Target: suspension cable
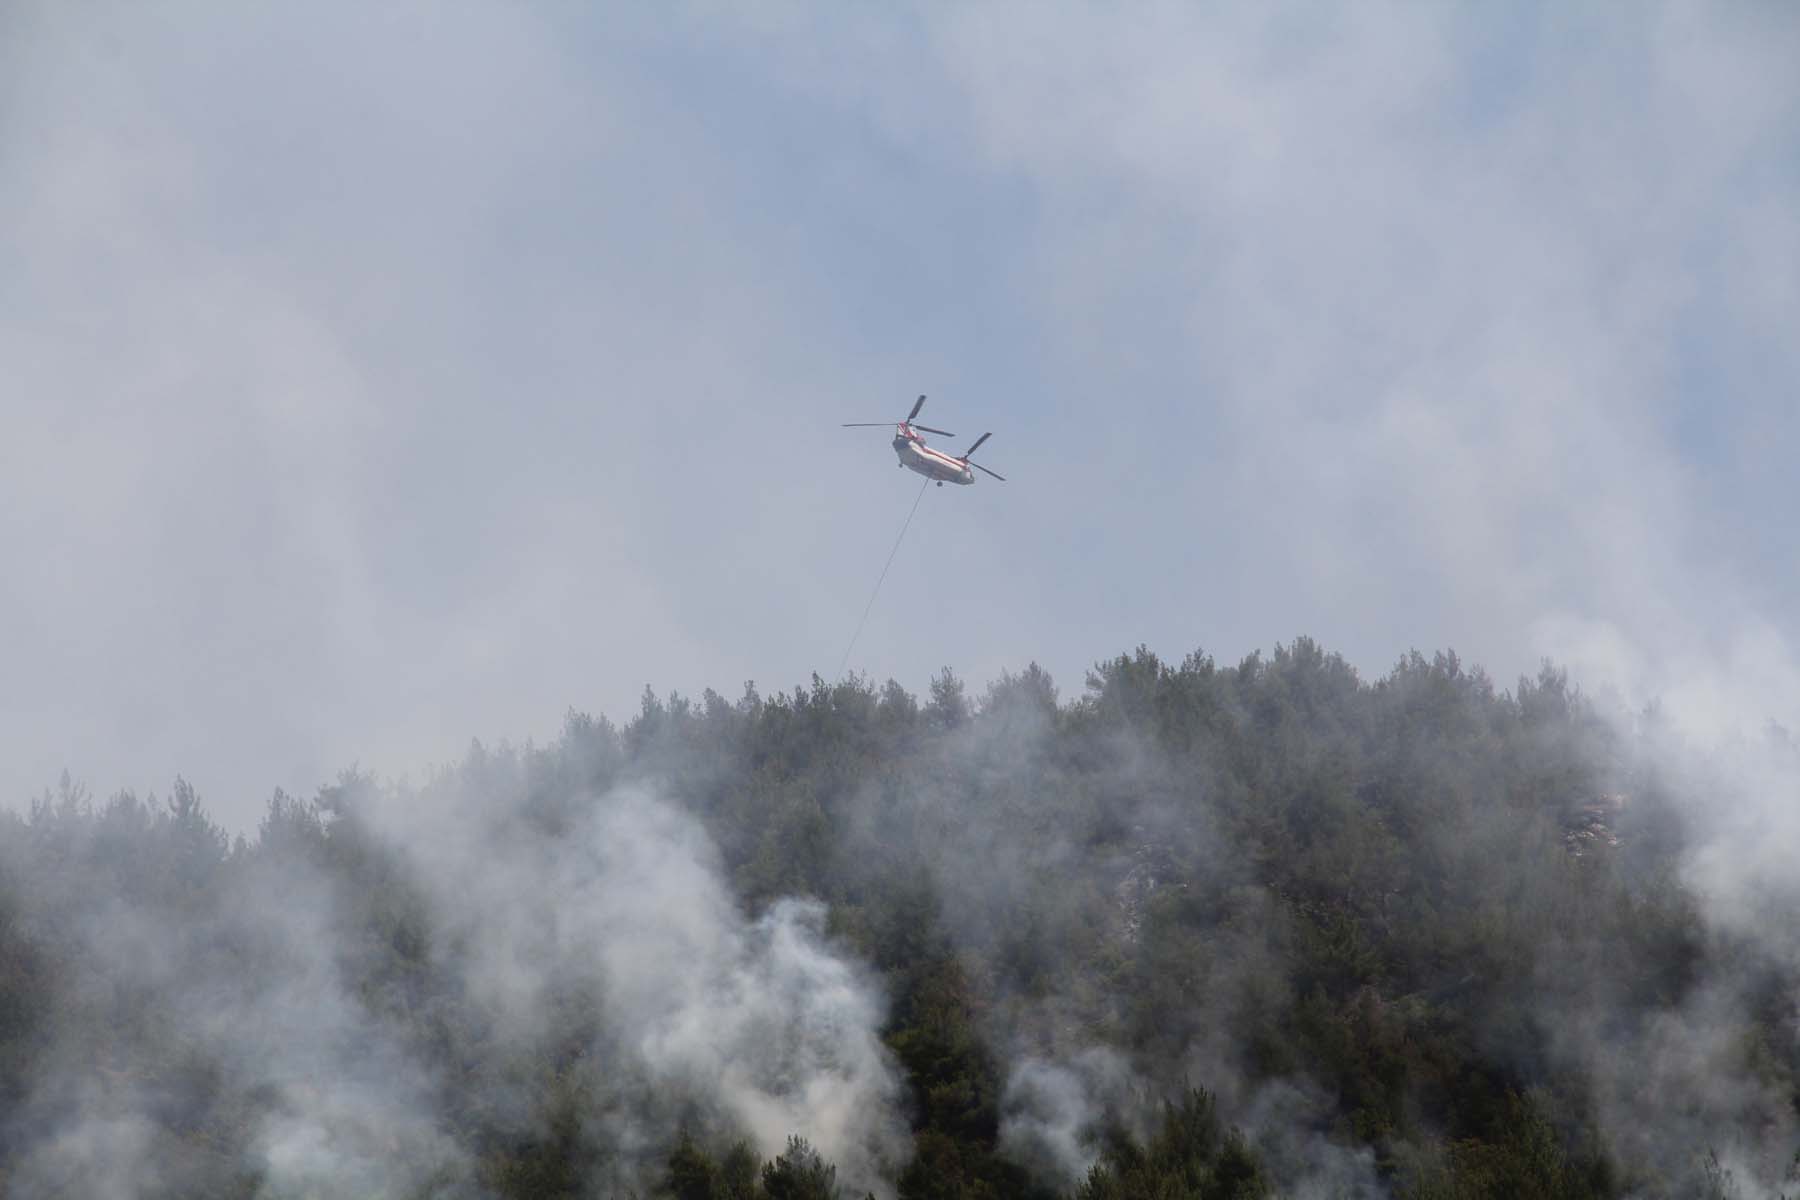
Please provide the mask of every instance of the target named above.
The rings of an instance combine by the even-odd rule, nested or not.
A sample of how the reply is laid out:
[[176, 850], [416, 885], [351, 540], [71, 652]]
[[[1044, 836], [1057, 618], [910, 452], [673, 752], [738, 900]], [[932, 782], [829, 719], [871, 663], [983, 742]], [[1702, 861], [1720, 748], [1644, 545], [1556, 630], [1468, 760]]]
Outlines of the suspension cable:
[[841, 661], [835, 678], [842, 679], [851, 653], [861, 633], [882, 585], [925, 492], [932, 480], [927, 478], [922, 484], [877, 581], [865, 609]]

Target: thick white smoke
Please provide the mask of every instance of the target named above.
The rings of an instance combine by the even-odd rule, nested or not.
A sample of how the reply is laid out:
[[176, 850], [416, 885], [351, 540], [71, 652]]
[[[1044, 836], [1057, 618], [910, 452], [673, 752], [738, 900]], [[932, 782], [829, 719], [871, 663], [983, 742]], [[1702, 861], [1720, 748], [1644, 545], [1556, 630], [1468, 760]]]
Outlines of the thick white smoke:
[[[645, 1192], [681, 1128], [718, 1143], [741, 1136], [770, 1158], [795, 1134], [808, 1139], [852, 1189], [886, 1195], [909, 1150], [897, 1072], [878, 1035], [886, 1004], [874, 980], [830, 944], [821, 903], [789, 897], [751, 918], [732, 901], [709, 839], [695, 821], [641, 786], [569, 803], [554, 830], [525, 818], [510, 787], [488, 790], [454, 774], [423, 790], [357, 788], [328, 844], [256, 850], [226, 860], [211, 892], [194, 892], [191, 907], [136, 908], [98, 870], [47, 910], [70, 914], [56, 936], [83, 975], [68, 980], [23, 1112], [4, 1114], [7, 1135], [23, 1141], [9, 1195], [122, 1197], [206, 1193], [239, 1179], [267, 1197], [350, 1195], [486, 1196], [491, 1155], [465, 1143], [472, 1126], [525, 1146], [567, 1134], [593, 1194]], [[237, 1146], [209, 1147], [181, 1136], [188, 1127], [237, 1130]], [[104, 1048], [83, 1032], [134, 1023]], [[421, 939], [398, 957], [384, 938]]]
[[[241, 1168], [256, 1171], [264, 1197], [409, 1193], [430, 1183], [438, 1195], [474, 1194], [469, 1162], [443, 1128], [433, 1097], [439, 1081], [358, 996], [346, 979], [336, 897], [323, 876], [302, 862], [222, 879], [222, 893], [175, 920], [167, 910], [150, 915], [116, 895], [92, 895], [65, 934], [81, 947], [82, 977], [72, 980], [31, 1096], [29, 1127], [52, 1131], [27, 1155], [15, 1194], [126, 1197], [206, 1191]], [[195, 1123], [208, 1108], [236, 1113], [251, 1151], [241, 1164], [226, 1161], [230, 1153], [166, 1136]], [[108, 1047], [94, 1047], [83, 1033], [123, 1022], [139, 1027]], [[146, 1062], [131, 1056], [134, 1032], [170, 1061]]]
[[[1140, 1140], [1152, 1132], [1156, 1114], [1142, 1071], [1112, 1047], [1092, 1045], [1060, 1061], [1026, 1056], [1011, 1067], [1002, 1102], [1001, 1144], [1017, 1161], [1029, 1164], [1062, 1187], [1083, 1177], [1099, 1158], [1101, 1137], [1109, 1126], [1121, 1126]], [[1224, 1085], [1217, 1095], [1229, 1119], [1261, 1153], [1279, 1195], [1297, 1200], [1370, 1200], [1390, 1194], [1376, 1173], [1373, 1153], [1365, 1146], [1348, 1146], [1318, 1133], [1332, 1109], [1328, 1100], [1301, 1080], [1278, 1080], [1253, 1087], [1243, 1084], [1237, 1071], [1213, 1063], [1203, 1076]]]
[[1027, 1055], [1015, 1063], [1010, 1070], [1002, 1100], [1001, 1146], [1019, 1162], [1032, 1164], [1059, 1184], [1080, 1178], [1096, 1160], [1099, 1138], [1108, 1120], [1116, 1120], [1143, 1107], [1140, 1085], [1128, 1059], [1111, 1048], [1097, 1045], [1083, 1049], [1062, 1062]]
[[[898, 1112], [899, 1077], [878, 1035], [886, 1007], [874, 980], [831, 947], [824, 933], [825, 907], [807, 899], [783, 899], [753, 920], [739, 910], [722, 877], [714, 848], [698, 822], [645, 787], [622, 787], [602, 797], [553, 837], [490, 809], [477, 793], [450, 794], [464, 810], [405, 844], [464, 982], [503, 1039], [529, 1043], [553, 1035], [571, 982], [591, 988], [606, 1056], [596, 1070], [636, 1078], [650, 1093], [716, 1109], [725, 1130], [746, 1134], [761, 1153], [772, 1157], [794, 1133], [809, 1139], [852, 1189], [877, 1190], [909, 1151], [906, 1127]], [[633, 1130], [624, 1113], [607, 1137], [622, 1154], [665, 1148], [668, 1129]], [[382, 810], [402, 836], [408, 805]], [[423, 802], [436, 806], [447, 800], [445, 791], [427, 788]]]

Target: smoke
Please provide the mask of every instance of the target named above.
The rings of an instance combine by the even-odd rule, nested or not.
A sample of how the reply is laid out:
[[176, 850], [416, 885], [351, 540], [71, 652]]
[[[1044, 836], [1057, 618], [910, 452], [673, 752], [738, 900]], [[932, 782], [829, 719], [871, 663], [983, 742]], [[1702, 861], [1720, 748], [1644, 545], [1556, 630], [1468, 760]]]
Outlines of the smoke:
[[[1027, 1056], [1012, 1064], [1003, 1096], [1000, 1141], [1004, 1150], [1060, 1186], [1081, 1178], [1096, 1161], [1104, 1134], [1120, 1129], [1141, 1140], [1154, 1129], [1156, 1090], [1147, 1084], [1154, 1074], [1112, 1047], [1095, 1045], [1057, 1062]], [[1298, 1200], [1361, 1200], [1389, 1195], [1376, 1172], [1373, 1152], [1368, 1147], [1347, 1145], [1323, 1135], [1334, 1115], [1330, 1100], [1303, 1079], [1282, 1079], [1251, 1086], [1237, 1070], [1208, 1067], [1203, 1078], [1224, 1085], [1217, 1095], [1231, 1119], [1268, 1164], [1276, 1194]]]
[[[1714, 1153], [1746, 1197], [1791, 1195], [1800, 1148], [1800, 1113], [1793, 1088], [1800, 1061], [1800, 920], [1800, 758], [1788, 734], [1771, 724], [1760, 738], [1742, 730], [1720, 737], [1658, 717], [1638, 721], [1634, 743], [1645, 806], [1660, 805], [1681, 824], [1684, 843], [1678, 862], [1679, 878], [1692, 905], [1704, 954], [1697, 976], [1676, 1000], [1621, 1028], [1614, 997], [1602, 992], [1567, 1034], [1567, 1047], [1588, 1069], [1603, 1128], [1620, 1160], [1653, 1164], [1672, 1177], [1698, 1179], [1706, 1167], [1694, 1148]], [[1768, 698], [1727, 684], [1719, 690], [1747, 708]], [[1649, 836], [1644, 821], [1626, 822], [1621, 837]]]
[[1391, 1194], [1376, 1173], [1374, 1153], [1367, 1145], [1347, 1145], [1320, 1132], [1331, 1125], [1334, 1115], [1331, 1103], [1315, 1086], [1301, 1079], [1283, 1079], [1262, 1085], [1237, 1110], [1239, 1124], [1270, 1166], [1276, 1194], [1295, 1200], [1371, 1200]]
[[[643, 1189], [681, 1129], [712, 1145], [745, 1136], [767, 1157], [798, 1133], [835, 1164], [848, 1188], [886, 1193], [910, 1154], [899, 1073], [881, 1039], [892, 985], [903, 1048], [919, 1028], [951, 1050], [957, 1121], [996, 1120], [999, 1150], [1055, 1186], [1078, 1180], [1121, 1132], [1148, 1139], [1168, 1099], [1204, 1087], [1287, 1196], [1376, 1196], [1417, 1168], [1463, 1170], [1484, 1147], [1530, 1148], [1553, 1176], [1605, 1158], [1635, 1194], [1663, 1195], [1727, 1170], [1743, 1195], [1778, 1194], [1800, 1136], [1791, 1102], [1800, 1046], [1795, 880], [1782, 859], [1792, 825], [1794, 747], [1784, 735], [1696, 750], [1652, 717], [1609, 719], [1550, 669], [1506, 698], [1450, 656], [1410, 657], [1375, 686], [1308, 642], [1223, 672], [1199, 656], [1171, 669], [1144, 653], [1101, 665], [1084, 699], [1061, 707], [1041, 671], [1004, 679], [972, 708], [947, 676], [922, 712], [905, 696], [819, 688], [787, 710], [653, 704], [620, 743], [577, 724], [553, 751], [482, 752], [414, 788], [350, 776], [308, 808], [278, 797], [256, 845], [229, 849], [183, 788], [164, 809], [125, 798], [77, 820], [46, 808], [0, 845], [0, 900], [29, 895], [36, 943], [65, 948], [23, 1101], [0, 1126], [20, 1194], [180, 1194], [258, 1185], [267, 1196], [345, 1191], [480, 1195], [547, 1146], [592, 1191]], [[903, 770], [801, 754], [743, 795], [737, 746], [797, 725], [857, 718], [913, 747]], [[882, 983], [834, 942], [828, 914], [894, 976]], [[1516, 1111], [1454, 1112], [1463, 1092], [1524, 1095]], [[621, 748], [658, 780], [611, 783]], [[758, 796], [797, 797], [803, 835]], [[1470, 1090], [1444, 1064], [1494, 1073]], [[770, 899], [747, 912], [732, 883]], [[731, 834], [722, 853], [699, 813]]]
[[[1369, 688], [1309, 647], [1278, 653], [1265, 687], [1221, 686], [1220, 744], [1156, 741], [1159, 682], [1173, 675], [1143, 654], [1105, 664], [1083, 700], [1057, 710], [1048, 683], [1002, 679], [974, 713], [939, 712], [952, 731], [903, 778], [863, 788], [849, 826], [846, 859], [869, 864], [911, 858], [931, 873], [940, 903], [938, 922], [962, 954], [989, 967], [985, 1034], [1001, 1065], [1001, 1148], [1061, 1185], [1077, 1180], [1098, 1158], [1108, 1129], [1146, 1136], [1160, 1102], [1190, 1085], [1214, 1092], [1223, 1121], [1241, 1128], [1286, 1196], [1380, 1196], [1465, 1136], [1427, 1093], [1373, 1101], [1387, 1117], [1361, 1115], [1340, 1088], [1382, 1086], [1268, 1052], [1271, 1013], [1320, 1022], [1341, 1042], [1352, 1076], [1362, 1047], [1430, 1074], [1433, 1043], [1453, 1037], [1521, 1094], [1519, 1114], [1481, 1137], [1549, 1138], [1538, 1161], [1570, 1178], [1596, 1149], [1571, 1131], [1591, 1127], [1632, 1195], [1676, 1194], [1703, 1186], [1710, 1152], [1744, 1195], [1779, 1195], [1800, 1140], [1791, 1093], [1800, 1055], [1800, 950], [1793, 742], [1782, 731], [1706, 746], [1651, 714], [1628, 719], [1549, 668], [1503, 698], [1481, 671], [1415, 656], [1348, 708], [1345, 689]], [[1477, 943], [1414, 963], [1407, 995], [1365, 987], [1334, 1003], [1296, 990], [1299, 941], [1334, 934], [1301, 914], [1307, 897], [1273, 893], [1240, 854], [1246, 829], [1288, 819], [1331, 836], [1283, 846], [1313, 858], [1304, 875], [1331, 887], [1328, 904], [1361, 903], [1398, 952], [1420, 954], [1451, 919], [1482, 931]], [[1309, 701], [1320, 721], [1263, 766], [1241, 760], [1261, 713], [1233, 706]], [[1398, 738], [1334, 794], [1334, 755], [1379, 738]], [[1385, 863], [1387, 828], [1430, 831]], [[1264, 768], [1263, 795], [1247, 810], [1241, 789]], [[1359, 1128], [1363, 1119], [1400, 1123], [1377, 1135]]]
[[1800, 910], [1800, 874], [1794, 867], [1800, 860], [1800, 746], [1785, 729], [1770, 723], [1761, 739], [1741, 733], [1707, 755], [1706, 794], [1688, 817], [1694, 832], [1694, 848], [1684, 864], [1684, 878], [1701, 900], [1710, 920], [1723, 931], [1751, 938], [1786, 965], [1800, 968], [1800, 928], [1784, 916]]
[[[1160, 1103], [1168, 1098], [1171, 1082], [1155, 1064], [1136, 1062], [1115, 1047], [1092, 1044], [1061, 1060], [1022, 1057], [1011, 1064], [1002, 1101], [1001, 1148], [1060, 1187], [1080, 1179], [1098, 1159], [1103, 1137], [1110, 1131], [1122, 1131], [1142, 1141], [1154, 1131]], [[1329, 1098], [1308, 1080], [1297, 1076], [1252, 1083], [1241, 1065], [1240, 1056], [1215, 1044], [1196, 1047], [1187, 1064], [1188, 1078], [1212, 1092], [1229, 1120], [1261, 1154], [1277, 1194], [1297, 1200], [1362, 1200], [1390, 1194], [1376, 1172], [1374, 1153], [1366, 1146], [1349, 1144], [1328, 1135], [1337, 1114]]]
[[1127, 1113], [1137, 1114], [1145, 1107], [1138, 1076], [1125, 1056], [1107, 1046], [1090, 1046], [1063, 1062], [1026, 1056], [1012, 1065], [1002, 1100], [1001, 1146], [1020, 1162], [1031, 1164], [1060, 1183], [1081, 1177], [1093, 1163], [1102, 1131]]
[[[62, 895], [47, 872], [45, 933], [81, 974], [65, 982], [22, 1108], [0, 1122], [3, 1143], [18, 1149], [12, 1195], [195, 1195], [255, 1183], [258, 1195], [487, 1195], [469, 1132], [523, 1149], [556, 1138], [574, 1144], [589, 1193], [643, 1188], [658, 1175], [679, 1127], [714, 1140], [745, 1137], [767, 1157], [798, 1133], [834, 1162], [847, 1186], [882, 1193], [909, 1150], [895, 1070], [877, 1035], [886, 1010], [876, 982], [830, 943], [820, 903], [787, 897], [752, 918], [734, 904], [704, 830], [644, 785], [563, 800], [555, 828], [532, 820], [518, 805], [517, 778], [489, 768], [486, 781], [450, 772], [417, 791], [354, 779], [325, 795], [322, 820], [279, 798], [259, 844], [225, 858], [211, 879], [180, 880], [149, 903], [133, 894], [132, 865], [106, 848], [108, 821], [127, 817], [139, 840], [176, 827], [123, 797], [86, 825], [86, 844], [69, 847]], [[183, 1131], [224, 1128], [234, 1144], [197, 1145]]]
[[[68, 894], [45, 909], [69, 922], [58, 934], [59, 954], [80, 972], [64, 987], [25, 1110], [7, 1123], [10, 1138], [27, 1143], [17, 1194], [131, 1196], [214, 1192], [249, 1169], [261, 1182], [260, 1195], [404, 1194], [430, 1183], [452, 1197], [469, 1189], [468, 1161], [443, 1130], [432, 1099], [439, 1080], [359, 997], [346, 975], [336, 892], [318, 871], [297, 860], [251, 873], [222, 866], [212, 895], [146, 894], [119, 850], [147, 854], [148, 846], [107, 846], [108, 824], [130, 823], [136, 836], [150, 841], [135, 801], [121, 797], [105, 811], [87, 846], [70, 848]], [[219, 1114], [237, 1112], [222, 1124], [241, 1131], [241, 1152], [166, 1135], [220, 1125]], [[175, 835], [204, 832], [195, 810], [164, 826]], [[192, 876], [156, 885], [200, 883]]]
[[[1083, 646], [1072, 628], [1253, 645], [1275, 622], [1347, 640], [1360, 662], [1407, 641], [1462, 644], [1503, 665], [1548, 655], [1628, 699], [1606, 745], [1537, 747], [1583, 787], [1615, 772], [1618, 891], [1589, 897], [1568, 854], [1528, 854], [1494, 784], [1419, 772], [1451, 836], [1425, 849], [1498, 898], [1480, 981], [1444, 1004], [1472, 1011], [1483, 1050], [1521, 1075], [1572, 1063], [1613, 1157], [1676, 1177], [1713, 1145], [1745, 1187], [1773, 1188], [1797, 1135], [1788, 1088], [1800, 1042], [1800, 772], [1790, 740], [1754, 726], [1800, 715], [1800, 671], [1785, 628], [1793, 418], [1795, 265], [1793, 19], [1667, 3], [1612, 23], [1529, 10], [1494, 22], [1376, 7], [1321, 24], [1310, 11], [982, 12], [818, 30], [814, 21], [710, 22], [699, 57], [658, 54], [697, 31], [422, 10], [371, 24], [350, 13], [186, 25], [39, 5], [10, 24], [4, 203], [20, 270], [0, 300], [22, 395], [66, 398], [8, 409], [9, 562], [56, 564], [0, 599], [9, 627], [63, 632], [17, 641], [6, 769], [34, 778], [78, 729], [109, 775], [200, 751], [223, 780], [304, 777], [354, 744], [401, 756], [457, 726], [505, 725], [602, 659], [667, 677], [709, 663], [795, 662], [834, 589], [798, 587], [760, 611], [716, 586], [719, 556], [789, 553], [788, 573], [823, 580], [842, 565], [762, 531], [803, 496], [740, 488], [730, 504], [614, 504], [650, 482], [590, 468], [598, 438], [649, 435], [652, 407], [591, 403], [586, 380], [684, 406], [688, 433], [718, 425], [725, 384], [774, 404], [804, 374], [824, 414], [835, 343], [860, 380], [910, 328], [870, 314], [935, 312], [947, 290], [968, 299], [966, 360], [1058, 416], [1091, 393], [1125, 397], [1137, 419], [1032, 449], [1038, 478], [1108, 479], [956, 523], [968, 585], [928, 598], [980, 654]], [[535, 819], [524, 780], [501, 769], [347, 802], [333, 862], [297, 856], [213, 881], [204, 905], [75, 872], [94, 891], [60, 897], [71, 964], [25, 1107], [0, 1119], [30, 1149], [12, 1186], [30, 1191], [179, 1190], [226, 1167], [145, 1114], [236, 1109], [270, 1190], [480, 1187], [451, 1130], [473, 1120], [525, 1143], [570, 1112], [599, 1174], [636, 1177], [679, 1123], [751, 1134], [766, 1153], [801, 1131], [859, 1181], [905, 1154], [878, 986], [831, 944], [820, 905], [790, 898], [742, 912], [700, 827], [648, 789], [609, 790]], [[1005, 1145], [1078, 1171], [1097, 1127], [1186, 1071], [1306, 1186], [1362, 1187], [1367, 1173], [1299, 1063], [1245, 1063], [1247, 1013], [1282, 1007], [1289, 906], [1220, 849], [1231, 771], [1118, 734], [1092, 765], [1055, 748], [1061, 715], [1022, 688], [895, 784], [871, 783], [838, 846], [846, 874], [924, 864], [947, 938], [995, 972], [983, 1031], [1000, 1060]], [[1630, 912], [1684, 904], [1670, 978], [1636, 978]], [[816, 123], [907, 154], [791, 156], [795, 96]], [[689, 438], [697, 478], [731, 479], [741, 437]], [[359, 937], [415, 940], [405, 973], [373, 974]], [[1591, 916], [1519, 946], [1509, 919]], [[132, 1046], [186, 1046], [180, 1062], [136, 1071]], [[854, 243], [938, 268], [871, 270]], [[1675, 824], [1672, 879], [1659, 876], [1656, 820]], [[1395, 892], [1394, 921], [1437, 899]], [[608, 530], [576, 557], [565, 530]], [[538, 400], [495, 408], [497, 386]]]
[[[701, 824], [642, 785], [618, 787], [549, 831], [488, 805], [486, 796], [446, 780], [406, 802], [377, 810], [397, 841], [420, 810], [434, 813], [430, 834], [405, 844], [460, 977], [498, 1039], [527, 1044], [563, 1035], [565, 993], [573, 982], [589, 986], [607, 1057], [594, 1064], [596, 1089], [616, 1093], [621, 1075], [631, 1078], [638, 1111], [670, 1095], [713, 1107], [719, 1129], [746, 1134], [765, 1156], [775, 1155], [793, 1133], [808, 1138], [854, 1188], [882, 1190], [882, 1177], [908, 1153], [905, 1125], [897, 1115], [898, 1079], [878, 1035], [886, 1011], [879, 989], [867, 974], [832, 948], [824, 934], [825, 908], [816, 901], [784, 897], [754, 920], [741, 913], [722, 877], [716, 851]], [[625, 1121], [608, 1132], [614, 1153], [643, 1156], [666, 1149], [668, 1129], [634, 1129]]]
[[[1231, 850], [1223, 807], [1234, 785], [1209, 748], [1153, 745], [1148, 691], [1162, 668], [1143, 650], [1103, 666], [1084, 699], [1060, 708], [1051, 679], [1036, 666], [1002, 677], [972, 706], [942, 677], [926, 714], [947, 728], [929, 755], [915, 758], [900, 787], [881, 779], [861, 787], [849, 812], [840, 857], [862, 869], [904, 862], [926, 871], [936, 892], [938, 926], [964, 958], [989, 965], [990, 1006], [981, 1031], [1000, 1065], [999, 1148], [1053, 1187], [1070, 1187], [1095, 1164], [1109, 1131], [1144, 1140], [1155, 1132], [1165, 1103], [1192, 1086], [1214, 1093], [1223, 1119], [1278, 1165], [1281, 1194], [1299, 1197], [1383, 1195], [1371, 1151], [1332, 1135], [1333, 1105], [1303, 1074], [1257, 1075], [1247, 1060], [1245, 1012], [1286, 1003], [1280, 957], [1290, 935], [1280, 904]], [[1196, 655], [1180, 671], [1211, 671], [1210, 661]]]
[[[132, 1200], [147, 1191], [160, 1191], [168, 1185], [167, 1172], [151, 1158], [152, 1130], [148, 1121], [129, 1111], [112, 1115], [95, 1111], [82, 1120], [59, 1128], [43, 1143], [33, 1149], [20, 1165], [15, 1182], [22, 1196], [85, 1194], [97, 1200]], [[85, 1109], [96, 1109], [105, 1102], [96, 1097], [83, 1097], [80, 1101]]]
[[1622, 1036], [1608, 1030], [1608, 1013], [1596, 1012], [1577, 1029], [1582, 1043], [1575, 1049], [1586, 1066], [1601, 1127], [1616, 1158], [1637, 1173], [1650, 1166], [1661, 1176], [1696, 1188], [1708, 1152], [1730, 1164], [1735, 1178], [1758, 1198], [1778, 1196], [1800, 1142], [1800, 1127], [1778, 1066], [1768, 1056], [1774, 1047], [1758, 1047], [1746, 1037], [1751, 1002], [1738, 971], [1725, 971], [1707, 980], [1679, 1006], [1650, 1014], [1640, 1027]]

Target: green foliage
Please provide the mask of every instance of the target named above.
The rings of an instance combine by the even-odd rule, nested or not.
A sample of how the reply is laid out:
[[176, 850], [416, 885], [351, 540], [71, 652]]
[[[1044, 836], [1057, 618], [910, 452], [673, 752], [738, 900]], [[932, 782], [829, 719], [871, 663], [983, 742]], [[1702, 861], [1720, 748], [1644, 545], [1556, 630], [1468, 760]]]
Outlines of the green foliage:
[[1464, 1138], [1449, 1145], [1446, 1165], [1416, 1181], [1411, 1194], [1419, 1200], [1494, 1200], [1522, 1196], [1544, 1197], [1548, 1200], [1581, 1200], [1611, 1194], [1609, 1174], [1600, 1162], [1579, 1162], [1566, 1151], [1562, 1139], [1546, 1118], [1538, 1102], [1512, 1093], [1506, 1099], [1503, 1113], [1486, 1139]]
[[[881, 1035], [904, 1080], [913, 1152], [888, 1173], [903, 1200], [1261, 1197], [1307, 1164], [1289, 1157], [1302, 1144], [1352, 1148], [1396, 1194], [1433, 1199], [1735, 1195], [1765, 1190], [1698, 1144], [1659, 1148], [1667, 1162], [1617, 1161], [1595, 1111], [1582, 1038], [1624, 1044], [1712, 998], [1729, 978], [1734, 1006], [1717, 1038], [1754, 1092], [1792, 1109], [1755, 1113], [1771, 1138], [1800, 1115], [1800, 1024], [1791, 961], [1766, 962], [1720, 938], [1682, 880], [1687, 850], [1678, 797], [1693, 784], [1638, 759], [1561, 671], [1549, 666], [1507, 692], [1451, 654], [1405, 656], [1369, 683], [1308, 638], [1223, 667], [1199, 652], [1170, 665], [1144, 647], [1098, 664], [1071, 701], [1034, 665], [991, 683], [976, 699], [947, 668], [921, 702], [894, 683], [857, 679], [698, 701], [645, 689], [639, 711], [623, 728], [573, 712], [549, 747], [483, 747], [428, 785], [483, 798], [466, 814], [558, 846], [622, 782], [652, 786], [702, 823], [737, 900], [750, 915], [784, 895], [824, 900], [831, 935], [878, 974], [888, 1003]], [[528, 1045], [502, 1044], [459, 973], [465, 937], [434, 910], [395, 834], [371, 825], [385, 790], [349, 772], [309, 802], [275, 793], [253, 842], [232, 842], [179, 780], [163, 801], [128, 794], [98, 804], [67, 778], [22, 814], [0, 813], [0, 1191], [73, 1104], [59, 1086], [86, 1095], [154, 1097], [142, 1132], [179, 1195], [253, 1194], [260, 1123], [285, 1103], [278, 1089], [250, 1085], [170, 1010], [167, 993], [122, 970], [130, 940], [94, 938], [137, 921], [163, 932], [171, 959], [140, 975], [196, 979], [254, 997], [298, 967], [254, 925], [233, 919], [244, 899], [284, 896], [296, 879], [330, 897], [323, 910], [292, 915], [329, 943], [323, 962], [304, 965], [343, 986], [361, 1020], [430, 1067], [434, 1134], [497, 1196], [587, 1196], [633, 1178], [675, 1200], [811, 1200], [839, 1195], [838, 1170], [795, 1130], [784, 1151], [765, 1162], [702, 1081], [660, 1085], [615, 1076], [595, 981], [557, 977], [545, 1026]], [[1059, 1180], [1007, 1138], [1011, 1065], [1104, 1045], [1132, 1068], [1132, 1093], [1076, 1131], [1095, 1158], [1081, 1179]], [[1276, 1084], [1310, 1097], [1305, 1113], [1252, 1115], [1259, 1090]], [[1235, 1111], [1187, 1082], [1197, 1062], [1231, 1074]]]
[[773, 1161], [764, 1166], [761, 1177], [764, 1195], [770, 1200], [838, 1200], [841, 1192], [836, 1183], [836, 1167], [825, 1162], [806, 1140], [797, 1135], [789, 1138], [786, 1150]]
[[1165, 1109], [1160, 1126], [1145, 1146], [1116, 1132], [1075, 1192], [1075, 1200], [1256, 1200], [1271, 1194], [1257, 1155], [1251, 1150], [1238, 1130], [1222, 1130], [1211, 1095], [1196, 1089]]

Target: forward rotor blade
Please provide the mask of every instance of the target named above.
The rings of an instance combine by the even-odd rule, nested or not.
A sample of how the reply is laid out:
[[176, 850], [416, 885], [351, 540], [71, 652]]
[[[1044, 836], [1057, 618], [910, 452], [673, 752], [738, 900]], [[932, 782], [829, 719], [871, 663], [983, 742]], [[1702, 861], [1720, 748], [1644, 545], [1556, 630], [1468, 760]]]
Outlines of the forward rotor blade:
[[887, 420], [883, 422], [861, 423], [844, 423], [841, 427], [886, 427], [895, 423]]
[[951, 437], [955, 436], [953, 433], [928, 427], [917, 425], [912, 425], [911, 428], [918, 431], [936, 434], [947, 437]]
[[923, 405], [926, 399], [926, 394], [920, 394], [906, 420], [908, 424], [917, 416]]
[[966, 460], [991, 436], [991, 432], [986, 432], [968, 449], [962, 457]]
[[972, 466], [986, 473], [1000, 481], [1005, 482], [1005, 477], [978, 463], [969, 463], [968, 465]]

